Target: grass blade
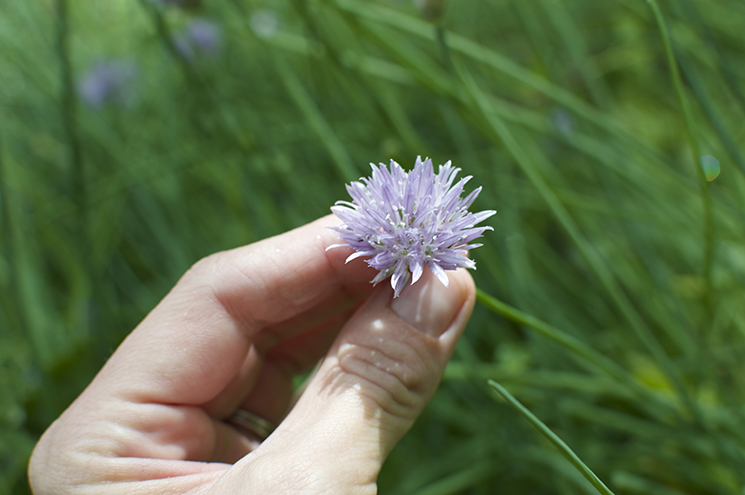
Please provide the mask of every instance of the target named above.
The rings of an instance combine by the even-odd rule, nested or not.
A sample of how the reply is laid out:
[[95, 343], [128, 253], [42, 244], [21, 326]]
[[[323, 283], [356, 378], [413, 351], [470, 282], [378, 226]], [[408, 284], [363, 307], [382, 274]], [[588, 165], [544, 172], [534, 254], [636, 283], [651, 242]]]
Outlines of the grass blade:
[[577, 455], [552, 431], [513, 396], [499, 384], [492, 380], [488, 380], [488, 384], [503, 398], [555, 446], [596, 489], [603, 495], [615, 495]]

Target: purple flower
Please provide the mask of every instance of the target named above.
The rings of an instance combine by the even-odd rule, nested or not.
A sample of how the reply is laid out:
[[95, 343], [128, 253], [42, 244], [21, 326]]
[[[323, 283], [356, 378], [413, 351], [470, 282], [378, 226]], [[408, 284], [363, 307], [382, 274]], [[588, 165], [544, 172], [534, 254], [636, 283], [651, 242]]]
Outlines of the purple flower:
[[425, 264], [444, 285], [448, 285], [446, 270], [454, 270], [460, 267], [475, 269], [475, 263], [466, 256], [467, 251], [482, 245], [469, 243], [483, 235], [484, 231], [494, 229], [474, 226], [496, 213], [496, 211], [484, 211], [474, 214], [467, 210], [481, 191], [480, 187], [463, 198], [464, 186], [472, 177], [467, 177], [452, 185], [460, 169], [452, 167], [450, 161], [439, 167], [439, 172], [435, 175], [431, 159], [422, 160], [418, 156], [414, 169], [408, 173], [392, 159], [389, 170], [382, 162], [379, 168], [372, 164], [372, 176], [346, 186], [353, 202], [339, 201], [331, 209], [344, 224], [332, 228], [344, 242], [329, 247], [351, 246], [356, 252], [347, 258], [347, 262], [359, 257], [368, 257], [367, 264], [380, 272], [372, 281], [374, 285], [390, 276], [396, 298], [410, 279], [412, 284], [421, 278]]
[[213, 57], [215, 56], [220, 46], [222, 38], [222, 33], [218, 24], [212, 21], [200, 19], [192, 21], [186, 28], [174, 41], [177, 48], [183, 57], [192, 61], [197, 53]]
[[115, 60], [99, 62], [89, 69], [80, 80], [78, 86], [78, 92], [82, 101], [93, 107], [99, 107], [107, 103], [114, 103], [124, 106], [130, 104], [134, 95], [133, 82], [137, 75], [137, 68], [134, 62]]

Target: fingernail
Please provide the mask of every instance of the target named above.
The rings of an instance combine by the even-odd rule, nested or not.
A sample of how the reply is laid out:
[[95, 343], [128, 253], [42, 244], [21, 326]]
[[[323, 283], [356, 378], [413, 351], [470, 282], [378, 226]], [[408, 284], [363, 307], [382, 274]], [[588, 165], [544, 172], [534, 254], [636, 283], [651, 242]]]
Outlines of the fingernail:
[[463, 303], [463, 298], [457, 284], [451, 282], [447, 288], [426, 269], [420, 280], [413, 285], [407, 287], [403, 290], [398, 298], [393, 299], [391, 307], [400, 317], [415, 328], [424, 333], [434, 336], [439, 336], [447, 329]]

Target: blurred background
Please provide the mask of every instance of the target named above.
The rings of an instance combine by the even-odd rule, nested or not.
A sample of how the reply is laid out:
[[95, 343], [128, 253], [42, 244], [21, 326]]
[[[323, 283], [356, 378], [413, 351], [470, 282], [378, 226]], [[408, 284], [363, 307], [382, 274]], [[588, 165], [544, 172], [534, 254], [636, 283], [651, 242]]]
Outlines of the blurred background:
[[432, 404], [388, 460], [380, 479], [381, 494], [596, 494], [577, 470], [486, 383], [495, 379], [543, 421], [617, 494], [745, 494], [745, 194], [743, 143], [745, 139], [745, 2], [733, 0], [271, 0], [6, 0], [0, 3], [0, 493], [29, 494], [25, 472], [28, 455], [42, 432], [82, 390], [120, 342], [194, 262], [208, 254], [272, 236], [326, 214], [335, 200], [346, 199], [344, 184], [369, 174], [369, 162], [395, 160], [410, 169], [417, 155], [452, 161], [484, 189], [473, 210], [497, 209], [483, 247], [473, 252], [481, 301]]

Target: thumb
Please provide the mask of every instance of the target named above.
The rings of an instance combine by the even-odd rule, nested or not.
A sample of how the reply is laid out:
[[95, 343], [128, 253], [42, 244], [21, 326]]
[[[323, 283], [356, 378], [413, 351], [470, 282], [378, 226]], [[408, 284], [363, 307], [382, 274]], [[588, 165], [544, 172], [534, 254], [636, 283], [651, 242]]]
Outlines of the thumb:
[[457, 341], [471, 314], [475, 299], [475, 288], [471, 276], [463, 269], [451, 274], [448, 288], [427, 270], [418, 283], [406, 288], [395, 300], [390, 286], [379, 287], [345, 325], [295, 407], [274, 433], [257, 449], [233, 467], [242, 471], [242, 485], [253, 493], [274, 493], [296, 491], [307, 493], [375, 493], [377, 476], [387, 455], [420, 414], [435, 391]]

